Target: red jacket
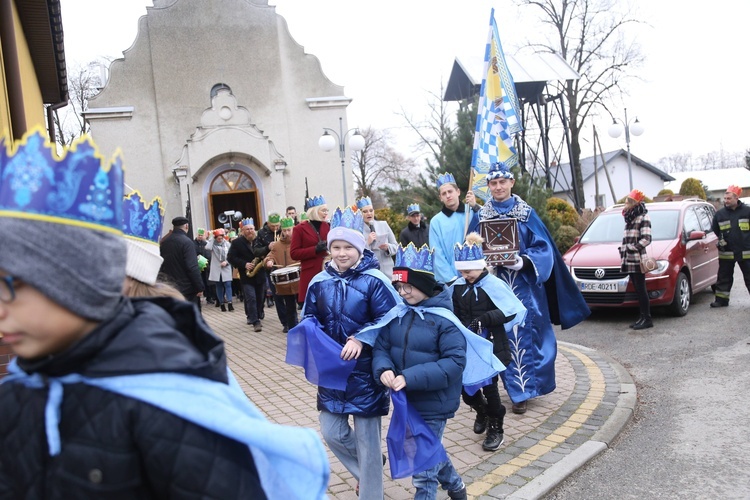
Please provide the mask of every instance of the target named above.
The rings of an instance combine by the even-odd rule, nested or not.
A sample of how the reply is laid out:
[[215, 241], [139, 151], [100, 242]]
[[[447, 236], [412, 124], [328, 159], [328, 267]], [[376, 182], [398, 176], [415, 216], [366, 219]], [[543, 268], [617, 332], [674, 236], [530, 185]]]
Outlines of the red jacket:
[[324, 259], [328, 254], [327, 249], [321, 252], [316, 252], [315, 248], [319, 241], [327, 241], [327, 237], [330, 227], [328, 222], [321, 222], [319, 235], [318, 232], [308, 219], [298, 224], [293, 231], [290, 252], [292, 259], [299, 261], [301, 264], [298, 302], [304, 302], [307, 291], [308, 285], [314, 276], [322, 270]]

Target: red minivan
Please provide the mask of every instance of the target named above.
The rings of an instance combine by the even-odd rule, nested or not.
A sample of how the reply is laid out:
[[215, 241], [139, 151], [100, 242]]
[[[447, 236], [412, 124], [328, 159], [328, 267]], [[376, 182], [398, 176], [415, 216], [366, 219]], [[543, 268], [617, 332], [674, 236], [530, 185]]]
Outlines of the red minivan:
[[[716, 282], [718, 267], [717, 237], [710, 228], [715, 211], [714, 206], [698, 197], [676, 201], [646, 203], [652, 227], [652, 244], [647, 247], [648, 255], [658, 260], [656, 269], [646, 274], [646, 284], [652, 306], [668, 306], [673, 315], [682, 316], [687, 313], [693, 293], [713, 286]], [[621, 271], [619, 248], [622, 242], [624, 227], [622, 212], [624, 205], [620, 204], [610, 207], [593, 220], [576, 242], [562, 257], [566, 263], [587, 304], [592, 308], [617, 307], [637, 307], [637, 297], [633, 286], [627, 274]]]

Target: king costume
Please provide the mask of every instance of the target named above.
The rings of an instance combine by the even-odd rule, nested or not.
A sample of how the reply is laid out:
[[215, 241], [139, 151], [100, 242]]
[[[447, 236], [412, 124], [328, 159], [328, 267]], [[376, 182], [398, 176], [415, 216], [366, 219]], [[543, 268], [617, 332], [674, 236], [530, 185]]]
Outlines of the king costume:
[[502, 376], [505, 387], [513, 403], [517, 404], [532, 398], [550, 393], [556, 388], [554, 367], [557, 351], [557, 344], [552, 324], [559, 324], [564, 329], [571, 328], [589, 316], [590, 311], [567, 269], [549, 231], [531, 206], [515, 194], [501, 203], [490, 199], [479, 212], [480, 221], [508, 218], [516, 218], [520, 248], [519, 255], [525, 263], [519, 272], [505, 267], [496, 267], [497, 276], [507, 282], [515, 294], [527, 309], [526, 321], [508, 333], [511, 350], [511, 362]]

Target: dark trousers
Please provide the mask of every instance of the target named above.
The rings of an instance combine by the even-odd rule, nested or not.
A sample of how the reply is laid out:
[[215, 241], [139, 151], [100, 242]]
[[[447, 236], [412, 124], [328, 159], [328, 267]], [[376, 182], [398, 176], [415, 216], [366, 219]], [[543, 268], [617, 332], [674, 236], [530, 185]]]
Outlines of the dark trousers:
[[[279, 314], [279, 318], [283, 326], [285, 326], [290, 329], [297, 325], [298, 322], [296, 304], [297, 294], [291, 295], [275, 295], [275, 306]], [[282, 309], [284, 316], [282, 320]]]
[[745, 285], [750, 293], [750, 260], [737, 259], [736, 257], [733, 259], [719, 259], [719, 267], [715, 291], [715, 296], [717, 300], [728, 303], [731, 289], [733, 285], [733, 279], [735, 264], [738, 264], [743, 274]]
[[263, 301], [264, 285], [263, 283], [256, 284], [252, 283], [242, 283], [242, 287], [244, 298], [244, 303], [245, 313], [248, 321], [253, 324], [259, 321], [261, 308], [259, 307], [258, 298], [260, 298], [261, 306]]
[[209, 273], [208, 266], [201, 273], [202, 280], [204, 285], [204, 295], [208, 303], [215, 301], [216, 297], [215, 291], [212, 286], [209, 286], [208, 277]]
[[194, 294], [184, 295], [186, 301], [190, 302], [196, 305], [200, 313], [201, 309], [201, 302], [200, 297], [197, 296], [197, 293], [192, 293]]
[[[276, 310], [280, 323], [284, 326], [291, 328], [291, 326], [287, 324], [287, 308], [286, 301], [283, 299], [288, 296], [278, 296], [276, 288], [273, 282], [270, 279], [268, 282], [268, 286], [274, 298], [275, 306]], [[295, 303], [295, 312], [296, 310], [296, 301]]]
[[495, 376], [490, 384], [483, 387], [473, 395], [470, 395], [462, 388], [462, 400], [468, 405], [474, 408], [483, 406], [483, 394], [487, 401], [486, 410], [488, 416], [494, 418], [503, 419], [506, 413], [506, 409], [501, 401], [498, 385], [499, 377]]
[[639, 311], [642, 317], [650, 318], [650, 303], [646, 287], [645, 274], [638, 272], [634, 273], [629, 273], [630, 278], [633, 283], [637, 295], [639, 306]]

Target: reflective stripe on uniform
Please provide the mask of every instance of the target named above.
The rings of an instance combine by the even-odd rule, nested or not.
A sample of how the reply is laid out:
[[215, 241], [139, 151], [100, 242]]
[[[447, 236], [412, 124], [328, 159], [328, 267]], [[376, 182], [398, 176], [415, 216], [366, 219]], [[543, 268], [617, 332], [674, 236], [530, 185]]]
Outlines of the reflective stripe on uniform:
[[734, 258], [734, 253], [730, 251], [720, 251], [719, 254], [719, 259], [726, 260], [733, 260]]
[[722, 292], [716, 291], [715, 293], [715, 297], [718, 299], [724, 299], [729, 300], [730, 296], [729, 292]]

